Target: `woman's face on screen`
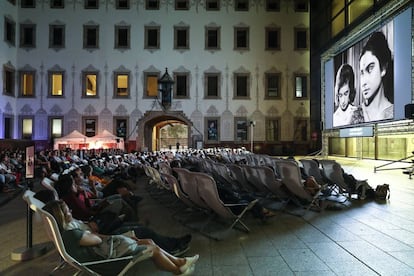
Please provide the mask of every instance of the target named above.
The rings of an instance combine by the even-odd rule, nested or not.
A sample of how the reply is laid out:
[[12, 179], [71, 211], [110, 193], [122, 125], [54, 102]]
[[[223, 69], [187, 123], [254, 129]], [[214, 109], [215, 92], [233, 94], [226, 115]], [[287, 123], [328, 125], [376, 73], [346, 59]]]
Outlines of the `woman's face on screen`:
[[347, 108], [349, 103], [349, 94], [350, 92], [349, 85], [350, 84], [346, 83], [341, 87], [340, 87], [338, 91], [338, 96], [339, 106], [344, 112]]
[[381, 70], [381, 67], [378, 58], [374, 55], [373, 55], [371, 51], [367, 51], [360, 57], [360, 86], [362, 95], [365, 101], [370, 101], [376, 94], [380, 87], [382, 83], [382, 78], [385, 74], [385, 70]]

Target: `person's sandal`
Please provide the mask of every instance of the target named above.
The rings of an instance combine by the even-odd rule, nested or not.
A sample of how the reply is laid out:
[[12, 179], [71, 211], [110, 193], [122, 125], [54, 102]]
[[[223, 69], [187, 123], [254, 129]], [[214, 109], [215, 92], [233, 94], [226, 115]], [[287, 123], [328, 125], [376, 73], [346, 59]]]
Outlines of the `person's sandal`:
[[[191, 267], [191, 266], [195, 264], [199, 258], [199, 255], [197, 254], [192, 257], [186, 257], [185, 260], [186, 260], [185, 264], [180, 267], [180, 271], [184, 273], [186, 273]], [[187, 275], [189, 274], [185, 274], [183, 275]]]

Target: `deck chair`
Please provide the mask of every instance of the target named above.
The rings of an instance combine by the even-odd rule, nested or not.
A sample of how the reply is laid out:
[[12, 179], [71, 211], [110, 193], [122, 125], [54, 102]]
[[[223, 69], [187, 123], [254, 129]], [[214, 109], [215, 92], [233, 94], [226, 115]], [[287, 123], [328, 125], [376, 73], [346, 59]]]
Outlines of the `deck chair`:
[[254, 193], [257, 190], [250, 186], [246, 179], [242, 168], [241, 167], [241, 166], [234, 164], [226, 164], [229, 170], [230, 176], [235, 182], [238, 186], [241, 191], [252, 192]]
[[158, 170], [160, 173], [172, 175], [172, 169], [169, 164], [170, 163], [164, 162], [160, 162], [158, 165]]
[[262, 197], [268, 197], [272, 194], [265, 182], [262, 180], [264, 180], [261, 176], [261, 166], [245, 165], [241, 165], [243, 166], [240, 166], [243, 172], [245, 178], [247, 182], [252, 188], [252, 189], [256, 189], [255, 194]]
[[329, 184], [333, 186], [331, 190], [335, 190], [340, 194], [347, 194], [349, 199], [350, 197], [351, 199], [351, 193], [349, 187], [345, 182], [344, 178], [343, 177], [343, 171], [341, 165], [334, 160], [323, 159], [319, 161], [322, 167], [322, 171], [325, 178], [328, 180]]
[[[197, 186], [199, 193], [200, 198], [205, 202], [214, 213], [222, 219], [229, 220], [230, 222], [230, 226], [227, 230], [233, 229], [236, 225], [240, 225], [245, 232], [250, 232], [250, 230], [241, 220], [245, 213], [253, 207], [258, 201], [257, 199], [250, 202], [233, 204], [226, 204], [221, 200], [217, 189], [217, 185], [214, 179], [210, 175], [203, 173], [194, 173], [197, 182]], [[240, 214], [236, 214], [230, 209], [234, 206], [242, 206], [243, 208]]]
[[276, 162], [277, 167], [278, 166], [281, 177], [282, 182], [293, 197], [291, 199], [294, 203], [303, 208], [307, 210], [314, 208], [320, 210], [318, 199], [321, 191], [317, 191], [315, 195], [313, 196], [306, 190], [304, 185], [304, 181], [301, 176], [300, 168], [297, 164], [291, 161], [285, 160], [280, 160]]
[[41, 215], [47, 233], [55, 245], [63, 261], [49, 274], [51, 275], [62, 268], [67, 264], [78, 270], [74, 275], [78, 275], [83, 272], [92, 275], [96, 275], [107, 274], [109, 265], [113, 268], [113, 263], [119, 264], [117, 275], [123, 275], [138, 262], [149, 258], [152, 256], [152, 252], [148, 251], [143, 251], [136, 255], [132, 256], [127, 256], [118, 258], [101, 260], [97, 261], [80, 263], [69, 255], [66, 250], [56, 221], [52, 215], [43, 209], [44, 203], [34, 197], [34, 192], [27, 190], [24, 195], [23, 198], [34, 212]]
[[47, 177], [44, 177], [40, 182], [41, 184], [44, 188], [52, 191], [54, 195], [55, 199], [58, 199], [59, 197], [57, 192], [55, 188], [54, 189], [54, 184], [55, 182], [51, 179]]

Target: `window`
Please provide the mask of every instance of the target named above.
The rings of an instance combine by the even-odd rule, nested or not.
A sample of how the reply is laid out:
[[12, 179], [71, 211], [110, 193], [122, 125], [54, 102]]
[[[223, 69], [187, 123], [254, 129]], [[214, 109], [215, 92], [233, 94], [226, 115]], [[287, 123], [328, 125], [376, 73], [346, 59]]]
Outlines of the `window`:
[[23, 139], [27, 139], [31, 140], [32, 139], [33, 131], [33, 118], [22, 118], [22, 122], [21, 120], [22, 126], [22, 134], [21, 138]]
[[279, 12], [280, 10], [280, 0], [266, 0], [266, 10], [270, 12]]
[[128, 131], [127, 125], [128, 127], [128, 118], [126, 117], [117, 117], [119, 118], [114, 118], [114, 122], [115, 130], [114, 132], [118, 138], [119, 137], [124, 138], [124, 141], [127, 137]]
[[35, 71], [21, 71], [20, 73], [19, 71], [20, 81], [20, 87], [19, 91], [20, 91], [19, 95], [22, 97], [34, 97], [35, 95]]
[[60, 97], [64, 96], [64, 72], [62, 71], [49, 71], [48, 74], [49, 92], [49, 96], [52, 97]]
[[205, 48], [208, 50], [219, 50], [220, 48], [220, 27], [206, 27], [205, 30]]
[[216, 11], [220, 9], [220, 0], [205, 0], [206, 2], [206, 10], [209, 11]]
[[294, 8], [295, 12], [308, 12], [308, 0], [294, 0]]
[[177, 98], [188, 98], [189, 96], [189, 77], [188, 73], [174, 73], [174, 97]]
[[64, 7], [64, 0], [51, 0], [50, 3], [50, 8], [55, 9], [63, 9]]
[[36, 39], [35, 35], [36, 31], [36, 25], [34, 24], [21, 24], [20, 27], [20, 47], [27, 48], [32, 48], [36, 47]]
[[174, 27], [174, 49], [189, 49], [189, 27]]
[[219, 118], [206, 118], [206, 126], [205, 133], [206, 131], [205, 137], [207, 137], [207, 142], [218, 142], [219, 140]]
[[147, 10], [159, 10], [159, 0], [145, 0], [145, 6]]
[[234, 90], [235, 88], [234, 94], [234, 98], [248, 98], [250, 97], [249, 90], [250, 85], [249, 82], [249, 74], [243, 73], [236, 73], [234, 76]]
[[308, 85], [307, 80], [309, 78], [305, 75], [296, 75], [295, 78], [295, 98], [306, 98], [308, 93], [307, 92]]
[[116, 0], [116, 9], [129, 9], [130, 7], [130, 1], [128, 0]]
[[235, 7], [235, 11], [248, 11], [249, 9], [249, 0], [234, 0]]
[[15, 45], [15, 41], [16, 25], [14, 21], [12, 19], [5, 17], [4, 20], [4, 41], [14, 46]]
[[145, 77], [145, 90], [146, 92], [144, 97], [158, 97], [158, 83], [159, 73], [144, 73]]
[[308, 48], [308, 30], [305, 28], [295, 28], [295, 39], [294, 43], [295, 47], [295, 50], [307, 50]]
[[249, 28], [247, 27], [235, 27], [234, 30], [234, 49], [237, 50], [248, 50], [249, 46]]
[[83, 28], [84, 33], [83, 34], [83, 47], [86, 48], [99, 48], [99, 26], [95, 25], [84, 25]]
[[129, 73], [116, 73], [114, 74], [115, 80], [114, 79], [115, 87], [115, 97], [126, 98], [124, 97], [129, 97]]
[[83, 84], [82, 82], [83, 90], [83, 97], [89, 97], [93, 98], [94, 97], [98, 97], [98, 72], [83, 72]]
[[148, 49], [159, 49], [160, 47], [160, 27], [158, 26], [146, 26], [145, 29], [145, 48]]
[[175, 9], [178, 10], [189, 10], [189, 0], [175, 0]]
[[273, 50], [271, 51], [277, 50], [281, 50], [280, 47], [280, 28], [271, 27], [267, 27], [265, 30], [266, 34], [266, 49], [264, 50]]
[[90, 137], [92, 137], [96, 135], [97, 133], [97, 120], [99, 120], [95, 117], [83, 117], [83, 127], [85, 136]]
[[220, 98], [220, 74], [218, 73], [206, 73], [205, 76], [205, 98], [212, 98], [217, 99], [215, 98]]
[[281, 75], [278, 73], [266, 73], [265, 76], [265, 98], [281, 98], [280, 91], [281, 83], [280, 85]]
[[130, 47], [130, 26], [115, 26], [115, 48], [122, 49], [129, 49]]
[[306, 119], [295, 119], [294, 122], [294, 141], [297, 142], [304, 142], [308, 140], [308, 124]]
[[8, 116], [4, 114], [4, 127], [3, 132], [4, 130], [4, 139], [12, 139], [13, 135], [13, 118]]
[[35, 0], [21, 0], [21, 8], [35, 8]]
[[280, 139], [280, 119], [276, 118], [268, 118], [265, 120], [266, 128], [265, 126], [266, 132], [266, 141], [273, 142], [279, 141]]
[[248, 125], [247, 119], [244, 117], [237, 117], [234, 119], [235, 129], [235, 141], [240, 142], [247, 141], [248, 129], [247, 125]]
[[15, 70], [12, 68], [8, 66], [3, 66], [3, 72], [4, 76], [3, 81], [3, 94], [11, 96], [14, 96], [15, 78]]
[[99, 0], [84, 0], [84, 8], [87, 9], [98, 9], [99, 7]]
[[49, 25], [49, 48], [56, 48], [54, 49], [64, 48], [65, 46], [65, 25]]
[[62, 137], [63, 135], [63, 118], [59, 117], [60, 118], [53, 117], [51, 118], [49, 118], [50, 126], [50, 137], [55, 138]]

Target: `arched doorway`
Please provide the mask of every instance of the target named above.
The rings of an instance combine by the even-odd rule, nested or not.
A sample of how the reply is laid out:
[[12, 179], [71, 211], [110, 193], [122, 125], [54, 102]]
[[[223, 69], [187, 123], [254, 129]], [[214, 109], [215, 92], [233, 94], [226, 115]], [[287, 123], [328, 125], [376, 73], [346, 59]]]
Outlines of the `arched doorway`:
[[191, 128], [192, 124], [182, 111], [169, 111], [165, 112], [161, 111], [151, 111], [145, 113], [143, 117], [138, 122], [137, 151], [144, 151], [176, 150], [178, 142], [180, 150], [192, 147], [191, 142]]

